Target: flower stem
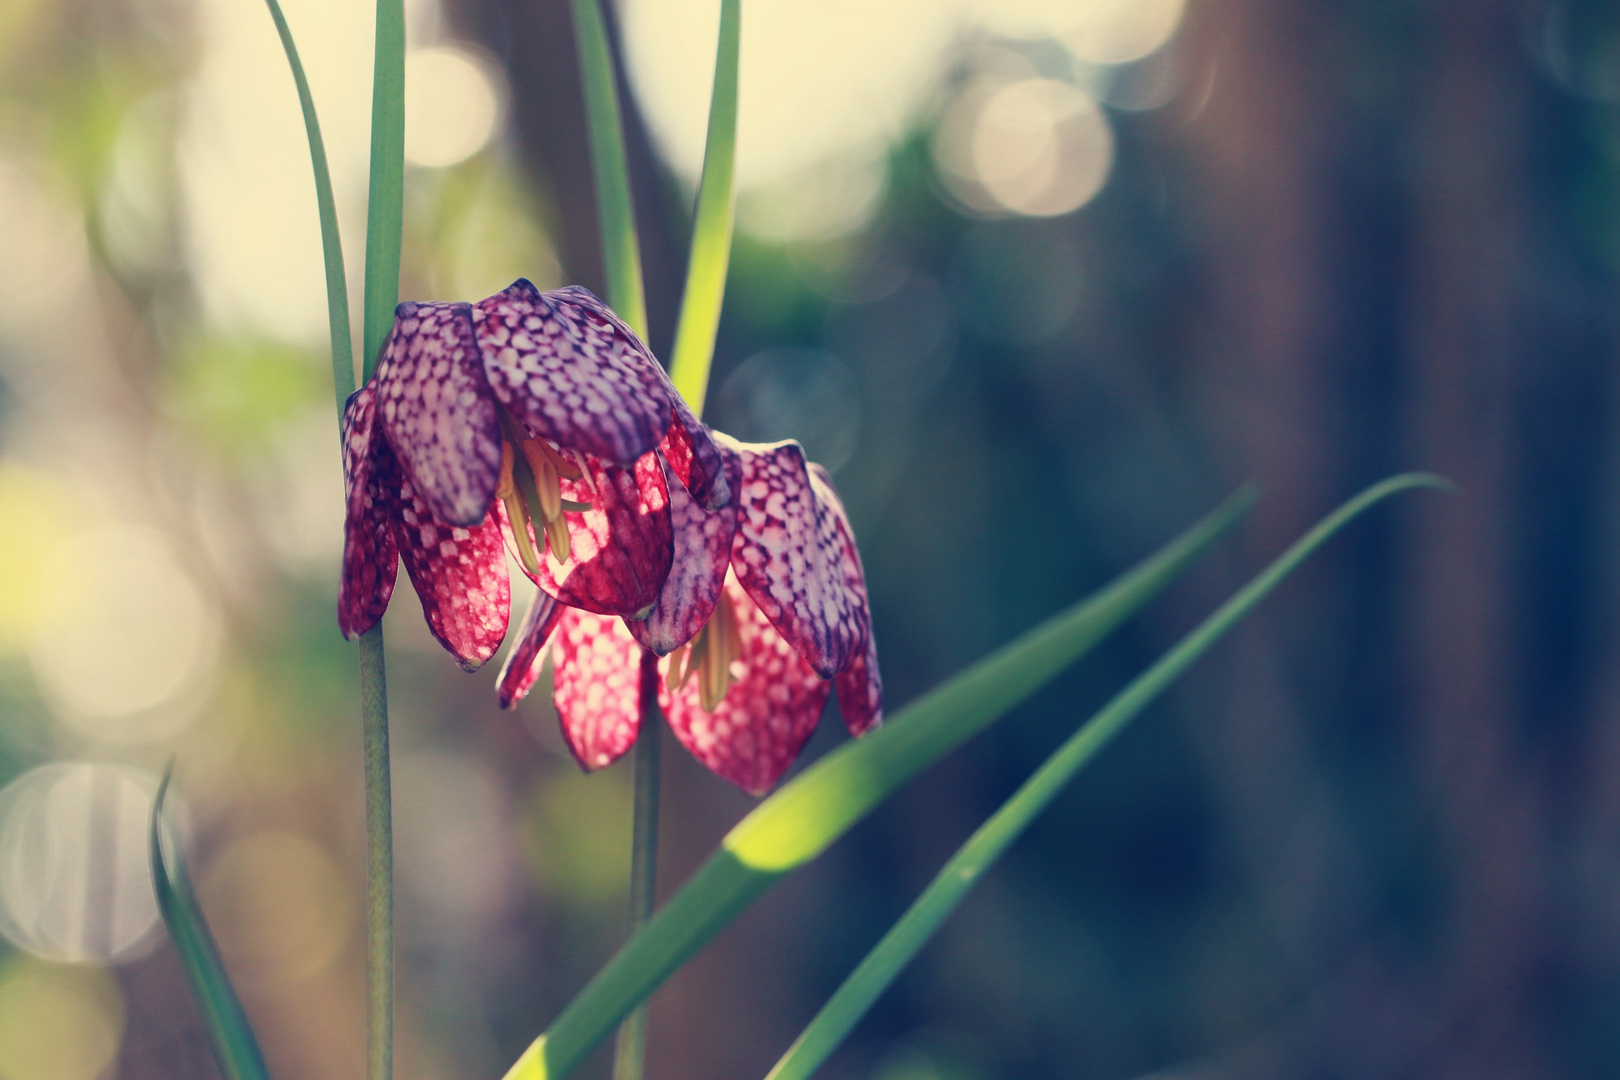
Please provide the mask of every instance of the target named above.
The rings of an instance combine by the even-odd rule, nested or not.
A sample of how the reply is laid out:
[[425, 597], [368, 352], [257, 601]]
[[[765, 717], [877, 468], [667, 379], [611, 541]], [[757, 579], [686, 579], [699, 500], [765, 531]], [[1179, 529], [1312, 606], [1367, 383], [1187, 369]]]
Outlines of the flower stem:
[[[629, 935], [633, 936], [651, 917], [655, 906], [659, 808], [661, 733], [660, 716], [657, 706], [657, 656], [643, 649], [640, 673], [640, 698], [641, 722], [634, 754], [634, 797], [629, 910]], [[647, 1006], [643, 1003], [622, 1022], [616, 1038], [613, 1080], [642, 1080], [646, 1046]]]
[[383, 635], [380, 623], [359, 638], [367, 853], [367, 957], [368, 961], [367, 1080], [389, 1080], [392, 1074], [393, 1036], [393, 867], [389, 735]]

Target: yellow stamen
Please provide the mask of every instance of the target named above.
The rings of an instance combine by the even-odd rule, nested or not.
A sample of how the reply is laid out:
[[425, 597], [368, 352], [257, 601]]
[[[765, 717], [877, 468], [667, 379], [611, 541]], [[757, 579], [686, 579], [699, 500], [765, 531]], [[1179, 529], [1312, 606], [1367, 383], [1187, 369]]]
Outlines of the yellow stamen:
[[710, 640], [702, 660], [702, 669], [699, 676], [700, 707], [710, 713], [723, 699], [734, 681], [730, 664], [740, 656], [739, 632], [734, 609], [729, 598], [723, 592], [706, 628]]
[[545, 522], [545, 531], [548, 538], [552, 556], [559, 564], [566, 563], [570, 557], [571, 545], [566, 522], [560, 513]]
[[534, 574], [538, 569], [538, 560], [529, 536], [529, 514], [523, 498], [518, 492], [513, 480], [514, 455], [510, 443], [503, 441], [501, 467], [497, 490], [497, 495], [505, 505], [511, 531], [519, 559], [527, 571]]
[[572, 481], [581, 480], [583, 473], [572, 456], [556, 449], [543, 439], [536, 438], [525, 441], [523, 448], [526, 457], [538, 476], [539, 470], [537, 460], [541, 458], [551, 461], [558, 474], [564, 479]]

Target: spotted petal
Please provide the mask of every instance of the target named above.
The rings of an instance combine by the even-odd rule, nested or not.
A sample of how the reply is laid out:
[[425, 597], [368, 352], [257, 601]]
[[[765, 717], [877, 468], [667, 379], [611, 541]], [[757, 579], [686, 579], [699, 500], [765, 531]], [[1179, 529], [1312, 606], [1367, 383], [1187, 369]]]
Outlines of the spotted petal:
[[537, 434], [563, 446], [626, 468], [657, 445], [671, 424], [671, 405], [668, 395], [649, 391], [646, 366], [659, 367], [643, 343], [617, 319], [604, 316], [607, 308], [586, 290], [575, 288], [543, 293], [521, 278], [509, 288], [474, 305], [473, 317], [487, 379], [500, 403]]
[[845, 514], [835, 495], [829, 501], [813, 482], [801, 445], [793, 441], [767, 445], [745, 445], [717, 432], [717, 437], [742, 455], [742, 475], [738, 494], [739, 529], [733, 543], [732, 566], [740, 582], [777, 630], [825, 678], [830, 678], [847, 665], [862, 641], [859, 598], [850, 592], [842, 565], [844, 542], [839, 526]]
[[825, 469], [817, 463], [810, 463], [809, 470], [812, 484], [823, 503], [835, 509], [842, 545], [840, 565], [847, 588], [856, 601], [856, 617], [862, 633], [862, 643], [847, 666], [835, 676], [834, 684], [841, 711], [850, 734], [859, 736], [878, 726], [882, 719], [882, 682], [879, 670], [863, 568], [854, 538], [841, 502]]
[[668, 490], [656, 454], [648, 453], [629, 470], [586, 457], [590, 480], [560, 482], [564, 499], [593, 505], [588, 511], [564, 513], [570, 536], [571, 557], [560, 566], [550, 557], [543, 558], [534, 579], [541, 588], [568, 605], [604, 615], [633, 615], [645, 612], [657, 599], [671, 568], [673, 541]]
[[[666, 476], [674, 535], [673, 565], [651, 613], [643, 620], [633, 620], [627, 625], [635, 639], [661, 657], [694, 638], [713, 613], [730, 565], [732, 545], [738, 521], [735, 502], [709, 513], [699, 504], [667, 461]], [[726, 467], [732, 489], [741, 482], [741, 458], [735, 452], [725, 449]]]
[[543, 668], [551, 635], [568, 609], [544, 591], [538, 591], [532, 602], [519, 631], [517, 640], [507, 656], [497, 680], [498, 698], [502, 709], [513, 709], [532, 688]]
[[[711, 713], [702, 710], [695, 678], [672, 695], [660, 679], [659, 703], [678, 739], [693, 756], [718, 775], [754, 795], [762, 795], [780, 779], [814, 731], [832, 688], [780, 634], [740, 585], [731, 582], [725, 589], [737, 612], [741, 658], [733, 663], [733, 674], [740, 676]], [[660, 660], [660, 675], [667, 675], [670, 659]]]
[[505, 523], [504, 509], [496, 502], [481, 523], [471, 527], [444, 524], [434, 518], [425, 500], [417, 494], [408, 481], [401, 482], [400, 513], [394, 523], [395, 536], [409, 575], [419, 596], [430, 631], [467, 671], [475, 670], [494, 655], [505, 635], [509, 619], [510, 591], [503, 538]]
[[354, 392], [346, 404], [343, 428], [344, 467], [347, 497], [344, 550], [338, 612], [340, 631], [351, 640], [368, 630], [379, 621], [389, 604], [397, 575], [398, 551], [390, 523], [396, 513], [397, 465], [376, 424], [376, 394], [371, 385]]
[[637, 737], [640, 725], [643, 651], [629, 634], [622, 620], [566, 607], [558, 623], [554, 647], [554, 698], [563, 736], [582, 767], [588, 771], [605, 767], [624, 754]]

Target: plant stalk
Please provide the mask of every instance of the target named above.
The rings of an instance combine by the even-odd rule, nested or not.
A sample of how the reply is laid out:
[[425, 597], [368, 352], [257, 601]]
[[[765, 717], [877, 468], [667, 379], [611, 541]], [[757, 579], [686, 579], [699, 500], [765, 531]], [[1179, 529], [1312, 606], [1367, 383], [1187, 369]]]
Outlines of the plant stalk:
[[367, 952], [368, 970], [367, 1055], [369, 1080], [389, 1080], [392, 1074], [393, 1038], [393, 865], [389, 733], [383, 635], [380, 623], [359, 638], [367, 857]]
[[[657, 704], [657, 656], [643, 649], [640, 673], [640, 727], [634, 753], [634, 799], [629, 908], [629, 935], [633, 936], [652, 917], [656, 895], [661, 743], [661, 719]], [[639, 1080], [643, 1076], [646, 1048], [647, 1006], [644, 1002], [623, 1021], [617, 1034], [612, 1080]]]

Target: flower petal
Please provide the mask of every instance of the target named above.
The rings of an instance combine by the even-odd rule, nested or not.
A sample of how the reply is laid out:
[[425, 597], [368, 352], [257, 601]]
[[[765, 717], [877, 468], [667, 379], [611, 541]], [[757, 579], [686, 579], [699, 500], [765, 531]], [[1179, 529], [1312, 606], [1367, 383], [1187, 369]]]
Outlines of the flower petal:
[[835, 495], [826, 499], [826, 487], [813, 484], [802, 446], [793, 440], [767, 445], [740, 444], [717, 432], [717, 437], [742, 455], [742, 478], [736, 497], [739, 507], [739, 526], [733, 547], [732, 565], [739, 581], [781, 634], [826, 679], [846, 667], [862, 641], [858, 598], [849, 591], [842, 564], [844, 543], [839, 527], [845, 513]]
[[470, 527], [444, 524], [434, 518], [425, 500], [417, 494], [408, 481], [401, 481], [400, 514], [394, 521], [394, 533], [413, 584], [421, 600], [430, 631], [467, 671], [475, 670], [493, 655], [504, 638], [509, 619], [510, 591], [503, 540], [504, 510], [497, 501], [480, 524]]
[[380, 620], [389, 603], [397, 577], [398, 551], [390, 524], [396, 512], [397, 466], [385, 440], [376, 428], [376, 394], [370, 384], [351, 395], [345, 407], [343, 446], [347, 498], [344, 549], [338, 611], [340, 631], [351, 640], [368, 630]]
[[542, 557], [535, 581], [544, 590], [570, 606], [605, 615], [634, 615], [645, 612], [657, 599], [672, 566], [673, 538], [668, 490], [656, 454], [648, 453], [636, 462], [633, 470], [619, 468], [587, 456], [588, 480], [560, 482], [563, 498], [592, 505], [588, 511], [563, 513], [570, 537], [571, 557], [559, 567], [550, 557]]
[[488, 381], [499, 401], [534, 433], [561, 445], [626, 468], [657, 445], [671, 423], [671, 402], [647, 368], [662, 370], [643, 343], [588, 291], [577, 287], [542, 294], [526, 279], [519, 279], [511, 287], [474, 305], [473, 319]]
[[[733, 675], [738, 678], [711, 714], [702, 710], [695, 678], [672, 695], [660, 679], [659, 702], [677, 738], [705, 767], [751, 794], [762, 795], [778, 781], [814, 732], [830, 692], [831, 684], [818, 676], [802, 656], [788, 644], [744, 590], [734, 582], [726, 585], [726, 594], [735, 605], [742, 658], [733, 664]], [[660, 676], [667, 674], [669, 659], [660, 661]]]
[[812, 485], [822, 503], [834, 509], [842, 544], [840, 563], [847, 589], [855, 601], [855, 616], [861, 631], [862, 645], [853, 655], [847, 667], [837, 674], [834, 683], [840, 709], [850, 734], [857, 737], [880, 725], [882, 718], [882, 684], [871, 621], [868, 595], [858, 549], [841, 500], [832, 485], [830, 476], [820, 464], [810, 463], [809, 470]]
[[734, 478], [729, 478], [720, 445], [709, 428], [701, 423], [691, 411], [662, 368], [658, 367], [657, 374], [673, 404], [673, 421], [660, 446], [661, 451], [674, 466], [680, 478], [694, 497], [705, 509], [714, 510], [726, 505], [731, 500], [735, 487]]
[[641, 647], [632, 639], [622, 620], [565, 607], [557, 627], [554, 648], [554, 698], [563, 736], [583, 769], [590, 771], [605, 767], [624, 754], [637, 737], [641, 715]]
[[396, 310], [396, 319], [376, 375], [383, 427], [405, 475], [440, 522], [471, 526], [482, 522], [493, 499], [499, 477], [501, 436], [495, 401], [484, 376], [473, 332], [469, 304], [401, 303]]
[[518, 638], [506, 659], [497, 680], [497, 695], [502, 709], [512, 709], [526, 696], [538, 678], [546, 658], [546, 647], [553, 632], [568, 609], [547, 593], [541, 591], [536, 593], [520, 629]]
[[[733, 539], [737, 525], [736, 503], [731, 503], [712, 513], [704, 510], [667, 462], [666, 476], [674, 535], [674, 555], [672, 567], [652, 611], [644, 620], [633, 620], [628, 624], [631, 634], [644, 646], [661, 657], [689, 641], [701, 630], [714, 610], [730, 564]], [[736, 453], [726, 449], [726, 467], [732, 489], [741, 482], [741, 458]]]

